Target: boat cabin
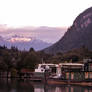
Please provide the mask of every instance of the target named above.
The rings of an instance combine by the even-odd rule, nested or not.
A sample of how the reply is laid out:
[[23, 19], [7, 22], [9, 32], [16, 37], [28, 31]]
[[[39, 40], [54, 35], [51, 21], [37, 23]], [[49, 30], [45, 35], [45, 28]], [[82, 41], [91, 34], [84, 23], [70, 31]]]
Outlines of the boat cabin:
[[46, 75], [47, 73], [48, 77], [51, 75], [56, 75], [58, 65], [57, 64], [53, 64], [41, 63], [43, 64], [38, 64], [38, 66], [35, 70], [34, 73], [34, 77], [38, 77], [36, 78], [40, 77], [43, 78], [45, 73]]
[[35, 70], [35, 72], [43, 73], [47, 71], [49, 72], [56, 73], [56, 70], [57, 64], [49, 64], [43, 63], [45, 64], [38, 64], [38, 66]]
[[61, 71], [69, 72], [72, 71], [83, 71], [84, 69], [84, 64], [76, 63], [61, 63], [59, 64], [61, 67]]
[[67, 72], [76, 72], [74, 71], [78, 72], [76, 71], [80, 72], [78, 71], [83, 71], [84, 67], [84, 64], [74, 63], [67, 63], [53, 64], [47, 64], [43, 63], [45, 64], [39, 64], [37, 69], [35, 69], [35, 75], [38, 76], [39, 75], [40, 76], [44, 76], [44, 73], [50, 74], [48, 75], [54, 78], [60, 78], [61, 76], [64, 77]]

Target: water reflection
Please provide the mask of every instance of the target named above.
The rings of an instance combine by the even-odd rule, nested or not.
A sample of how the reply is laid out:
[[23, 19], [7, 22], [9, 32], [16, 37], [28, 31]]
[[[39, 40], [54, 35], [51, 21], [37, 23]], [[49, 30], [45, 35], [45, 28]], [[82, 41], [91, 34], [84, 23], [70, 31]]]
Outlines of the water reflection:
[[15, 80], [9, 80], [3, 79], [1, 80], [0, 81], [0, 92], [34, 92], [34, 88], [31, 83], [26, 81], [27, 82]]
[[91, 87], [87, 87], [75, 86], [71, 85], [73, 86], [69, 85], [57, 85], [59, 86], [53, 85], [45, 85], [41, 83], [36, 83], [28, 81], [24, 81], [12, 80], [0, 79], [0, 92], [92, 92], [92, 88]]
[[40, 84], [35, 84], [34, 87], [34, 92], [92, 92], [92, 88], [90, 87], [74, 86], [72, 85], [57, 85], [59, 86], [53, 85], [45, 85], [45, 88], [44, 85]]

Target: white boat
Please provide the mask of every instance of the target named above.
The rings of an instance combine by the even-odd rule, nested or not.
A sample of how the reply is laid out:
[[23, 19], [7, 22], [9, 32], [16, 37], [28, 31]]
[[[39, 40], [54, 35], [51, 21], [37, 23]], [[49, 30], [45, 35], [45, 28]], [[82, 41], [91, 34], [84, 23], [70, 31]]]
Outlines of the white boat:
[[57, 64], [48, 64], [44, 63], [42, 64], [38, 64], [38, 66], [35, 70], [35, 72], [38, 72], [43, 73], [47, 70], [49, 70], [53, 67], [57, 67]]
[[38, 64], [38, 66], [35, 70], [34, 75], [36, 77], [42, 77], [43, 79], [45, 73], [46, 75], [47, 73], [47, 77], [59, 78], [61, 75], [61, 67], [60, 69], [59, 64], [53, 64], [41, 63], [43, 64]]

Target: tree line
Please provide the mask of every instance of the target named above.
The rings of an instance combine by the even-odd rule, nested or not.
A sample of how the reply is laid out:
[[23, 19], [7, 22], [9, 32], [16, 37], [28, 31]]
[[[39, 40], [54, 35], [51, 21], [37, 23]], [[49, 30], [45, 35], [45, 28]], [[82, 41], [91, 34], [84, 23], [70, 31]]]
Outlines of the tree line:
[[42, 58], [43, 60], [43, 62], [48, 63], [58, 63], [67, 62], [65, 61], [70, 62], [79, 62], [83, 60], [85, 58], [92, 58], [92, 51], [89, 51], [87, 48], [83, 47], [82, 47], [78, 49], [74, 49], [68, 52], [64, 53], [59, 52], [54, 55], [52, 54], [47, 54], [42, 51], [36, 51], [32, 48], [31, 47], [29, 51], [23, 51], [17, 50], [19, 49], [13, 46], [12, 45], [11, 49], [9, 49], [5, 46], [0, 46], [0, 71], [7, 71], [7, 76], [8, 74], [8, 73], [14, 69], [17, 69], [15, 70], [20, 71], [22, 69], [29, 69], [33, 71], [34, 71], [35, 67], [40, 63], [42, 63]]

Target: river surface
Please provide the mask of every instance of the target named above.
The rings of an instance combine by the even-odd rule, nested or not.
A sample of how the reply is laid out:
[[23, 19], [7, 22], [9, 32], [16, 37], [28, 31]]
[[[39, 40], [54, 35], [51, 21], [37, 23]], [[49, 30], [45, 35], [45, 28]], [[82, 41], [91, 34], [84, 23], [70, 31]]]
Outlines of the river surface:
[[0, 92], [92, 92], [92, 87], [84, 87], [80, 86], [68, 85], [45, 85], [41, 83], [27, 81], [23, 81], [13, 80], [0, 79]]

